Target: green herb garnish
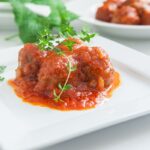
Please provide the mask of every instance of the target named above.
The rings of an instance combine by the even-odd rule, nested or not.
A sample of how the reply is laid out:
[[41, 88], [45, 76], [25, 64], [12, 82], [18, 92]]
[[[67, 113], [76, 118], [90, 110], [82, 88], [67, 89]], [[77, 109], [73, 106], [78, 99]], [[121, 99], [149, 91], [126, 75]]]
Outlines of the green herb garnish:
[[[15, 20], [19, 30], [19, 35], [21, 39], [24, 43], [31, 42], [36, 42], [38, 39], [38, 33], [41, 31], [46, 27], [51, 31], [55, 28], [61, 28], [61, 26], [65, 23], [69, 23], [73, 20], [78, 18], [78, 16], [67, 10], [62, 1], [60, 0], [9, 0], [11, 4], [12, 8], [15, 18]], [[26, 3], [31, 3], [35, 4], [46, 5], [50, 7], [51, 11], [51, 12], [48, 17], [41, 16], [35, 13], [26, 7]]]
[[75, 42], [73, 41], [67, 40], [63, 42], [63, 45], [67, 46], [70, 51], [71, 51], [73, 47], [75, 44]]
[[[54, 88], [53, 92], [54, 100], [55, 102], [62, 101], [63, 103], [63, 100], [61, 100], [61, 97], [64, 92], [72, 88], [72, 85], [68, 83], [71, 73], [77, 70], [77, 66], [75, 65], [73, 66], [71, 61], [67, 56], [61, 49], [57, 47], [57, 45], [62, 44], [68, 47], [68, 48], [71, 52], [73, 50], [73, 46], [77, 43], [73, 41], [69, 38], [80, 38], [81, 40], [89, 42], [95, 35], [96, 34], [91, 34], [84, 30], [82, 30], [80, 34], [77, 34], [73, 27], [68, 24], [64, 24], [59, 30], [57, 33], [53, 34], [47, 29], [46, 29], [42, 32], [41, 33], [38, 44], [39, 47], [41, 51], [46, 50], [53, 51], [58, 55], [60, 55], [66, 58], [67, 60], [66, 69], [67, 67], [67, 77], [64, 84], [58, 83], [58, 88], [60, 91], [58, 94]], [[66, 39], [65, 41], [63, 40]], [[66, 38], [67, 36], [67, 40]]]
[[[6, 67], [7, 66], [0, 66], [0, 74], [1, 74], [5, 71]], [[5, 78], [1, 76], [0, 77], [0, 82], [4, 81]]]
[[87, 42], [91, 42], [89, 41], [94, 37], [95, 37], [96, 34], [94, 33], [91, 34], [86, 31], [87, 30], [82, 30], [80, 35], [80, 39]]
[[57, 103], [61, 98], [61, 94], [62, 96], [63, 92], [68, 90], [72, 88], [72, 85], [67, 83], [69, 82], [68, 81], [72, 72], [76, 70], [78, 68], [76, 66], [72, 66], [72, 64], [68, 57], [66, 57], [68, 61], [67, 65], [66, 65], [68, 72], [68, 74], [65, 82], [63, 86], [59, 83], [58, 86], [59, 89], [61, 90], [59, 94], [57, 95], [55, 90], [53, 91], [54, 99]]
[[70, 25], [65, 23], [65, 24], [62, 25], [60, 29], [61, 33], [64, 37], [72, 37], [77, 35], [77, 33], [74, 28]]

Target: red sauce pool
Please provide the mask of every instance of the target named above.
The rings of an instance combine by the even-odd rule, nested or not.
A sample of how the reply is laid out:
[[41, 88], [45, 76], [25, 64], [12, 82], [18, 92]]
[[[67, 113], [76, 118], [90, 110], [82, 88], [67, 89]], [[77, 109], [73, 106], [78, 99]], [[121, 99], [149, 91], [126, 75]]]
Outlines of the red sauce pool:
[[[105, 92], [105, 94], [101, 94], [97, 92], [92, 92], [92, 94], [86, 95], [89, 100], [87, 101], [83, 99], [84, 100], [78, 100], [78, 101], [75, 99], [67, 99], [67, 97], [63, 99], [63, 102], [59, 101], [60, 102], [55, 102], [55, 101], [46, 97], [41, 96], [36, 93], [32, 92], [29, 90], [24, 91], [21, 87], [16, 84], [15, 80], [10, 80], [8, 81], [9, 85], [13, 87], [14, 91], [18, 97], [19, 97], [25, 102], [29, 103], [33, 105], [36, 105], [44, 107], [48, 107], [52, 109], [55, 109], [63, 111], [74, 110], [84, 110], [92, 108], [94, 108], [101, 102], [103, 98], [107, 97], [107, 98], [111, 97], [113, 92], [120, 84], [120, 78], [119, 73], [115, 72], [115, 76], [114, 81], [112, 87], [108, 90], [110, 91]], [[90, 94], [90, 91], [89, 92]]]

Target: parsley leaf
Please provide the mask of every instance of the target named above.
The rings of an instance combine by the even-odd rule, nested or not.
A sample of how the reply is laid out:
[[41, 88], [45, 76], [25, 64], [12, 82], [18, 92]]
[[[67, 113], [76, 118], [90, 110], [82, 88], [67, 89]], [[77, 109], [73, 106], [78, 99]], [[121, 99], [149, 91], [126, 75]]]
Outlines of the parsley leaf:
[[[10, 0], [11, 5], [13, 9], [13, 12], [15, 16], [15, 20], [19, 30], [19, 35], [21, 39], [24, 43], [31, 42], [36, 42], [38, 39], [38, 33], [41, 31], [46, 27], [51, 31], [55, 28], [60, 28], [62, 24], [66, 23], [70, 23], [73, 20], [77, 18], [77, 15], [74, 14], [67, 10], [61, 0], [19, 0]], [[28, 2], [39, 4], [46, 4], [50, 7], [51, 11], [50, 15], [47, 17], [41, 16], [36, 14], [30, 10], [25, 6], [25, 3], [30, 3]]]
[[67, 84], [63, 87], [63, 91], [66, 91], [72, 88], [72, 85], [71, 84]]

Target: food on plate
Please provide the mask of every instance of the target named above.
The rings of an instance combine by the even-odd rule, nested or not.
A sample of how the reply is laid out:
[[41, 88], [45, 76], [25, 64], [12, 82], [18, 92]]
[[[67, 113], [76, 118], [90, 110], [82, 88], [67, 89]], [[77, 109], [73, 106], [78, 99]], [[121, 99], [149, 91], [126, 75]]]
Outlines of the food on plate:
[[148, 0], [108, 0], [104, 2], [103, 5], [98, 8], [96, 14], [96, 19], [101, 20], [107, 22], [115, 23], [119, 24], [132, 25], [150, 25], [150, 1]]
[[124, 3], [124, 0], [107, 0], [109, 1], [105, 1], [103, 5], [103, 6], [98, 8], [96, 14], [96, 19], [108, 22], [111, 22], [112, 18], [114, 13], [121, 4]]
[[90, 34], [83, 31], [81, 37], [73, 36], [68, 35], [68, 30], [72, 35], [76, 35], [72, 29], [72, 28], [68, 29], [61, 33], [65, 35], [63, 39], [56, 39], [56, 35], [53, 36], [45, 32], [44, 36], [39, 40], [39, 44], [25, 44], [23, 48], [19, 51], [18, 67], [16, 71], [16, 77], [14, 80], [10, 80], [9, 83], [14, 89], [17, 95], [23, 99], [26, 102], [37, 105], [44, 106], [60, 110], [79, 110], [92, 108], [96, 106], [104, 98], [110, 96], [112, 92], [119, 84], [119, 74], [116, 72], [111, 63], [108, 54], [100, 47], [91, 47], [86, 45], [83, 41], [89, 41], [95, 34]]
[[112, 18], [112, 22], [115, 23], [125, 24], [129, 24], [134, 25], [135, 23], [135, 25], [140, 23], [140, 17], [139, 17], [137, 12], [136, 9], [130, 6], [124, 6], [122, 7], [118, 9], [117, 9]]

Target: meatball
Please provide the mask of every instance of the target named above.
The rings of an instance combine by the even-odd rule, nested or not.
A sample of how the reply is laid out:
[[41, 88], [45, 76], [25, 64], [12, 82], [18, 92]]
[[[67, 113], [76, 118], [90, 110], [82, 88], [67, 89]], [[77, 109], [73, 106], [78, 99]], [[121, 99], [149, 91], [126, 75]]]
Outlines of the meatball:
[[64, 82], [67, 77], [67, 68], [66, 70], [67, 59], [65, 57], [61, 57], [54, 53], [54, 52], [50, 52], [47, 57], [44, 59], [38, 74], [38, 81], [34, 89], [36, 92], [40, 93], [44, 93], [46, 94], [53, 90], [56, 86], [57, 88], [58, 83], [60, 83]]
[[130, 6], [123, 6], [117, 10], [114, 14], [112, 20], [113, 23], [125, 24], [134, 25], [140, 24], [140, 18], [136, 9]]
[[96, 15], [96, 19], [108, 22], [110, 22], [112, 18], [113, 14], [117, 9], [119, 6], [125, 2], [125, 0], [107, 0], [109, 1], [105, 1], [103, 6], [102, 6], [97, 9]]
[[104, 2], [104, 4], [111, 3], [115, 3], [117, 6], [118, 7], [125, 3], [127, 1], [125, 0], [108, 0]]
[[150, 23], [150, 0], [106, 0], [101, 7], [98, 8], [96, 14], [96, 19], [101, 20], [107, 22], [117, 23], [120, 24], [137, 25], [149, 25]]
[[131, 6], [135, 8], [136, 8], [136, 9], [140, 15], [141, 16], [143, 12], [143, 8], [144, 10], [146, 6], [147, 8], [149, 4], [150, 6], [150, 1], [146, 0], [128, 0], [126, 3], [126, 4]]
[[[15, 79], [9, 82], [11, 86], [13, 86], [15, 91], [17, 95], [23, 99], [23, 101], [36, 105], [44, 106], [60, 110], [80, 110], [92, 108], [96, 106], [102, 98], [109, 96], [114, 89], [119, 85], [119, 76], [113, 67], [108, 56], [102, 48], [98, 47], [90, 47], [85, 45], [81, 40], [74, 38], [67, 38], [53, 49], [46, 51], [40, 51], [37, 45], [33, 44], [26, 44], [21, 50], [19, 54], [19, 65], [17, 69], [17, 75]], [[66, 41], [74, 44], [71, 48], [66, 45]]]
[[37, 79], [37, 75], [40, 67], [41, 61], [41, 55], [42, 57], [41, 53], [36, 45], [32, 44], [26, 44], [21, 50], [19, 54], [19, 65], [16, 71], [17, 73], [17, 78], [22, 77], [26, 79], [27, 80], [35, 80]]
[[149, 0], [128, 0], [124, 3], [130, 5], [135, 5], [136, 7], [136, 4], [149, 4], [150, 2]]
[[141, 21], [143, 25], [150, 25], [150, 7], [148, 7], [144, 9], [143, 10], [141, 17]]
[[112, 5], [106, 5], [98, 8], [96, 14], [96, 19], [101, 20], [106, 22], [110, 22], [112, 18], [113, 13], [116, 9], [117, 8], [116, 5], [112, 4], [114, 5], [110, 4]]
[[[61, 49], [68, 55], [64, 56], [60, 56], [58, 55], [54, 52], [49, 52], [45, 58], [44, 58], [38, 74], [38, 80], [34, 90], [35, 91], [39, 93], [44, 93], [44, 95], [52, 98], [53, 96], [53, 91], [54, 89], [58, 90], [58, 86], [59, 82], [62, 86], [64, 84], [68, 74], [67, 68], [68, 60], [71, 61], [72, 66], [77, 66], [77, 67], [76, 71], [72, 72], [69, 78], [69, 79], [68, 83], [72, 85], [72, 89], [77, 92], [86, 91], [90, 89], [92, 91], [104, 91], [112, 85], [114, 77], [114, 70], [111, 64], [107, 54], [105, 53], [103, 49], [96, 47], [90, 47], [86, 46], [82, 44], [78, 44], [74, 46], [73, 51], [69, 51], [64, 45], [60, 45]], [[71, 96], [75, 96], [72, 93]]]

